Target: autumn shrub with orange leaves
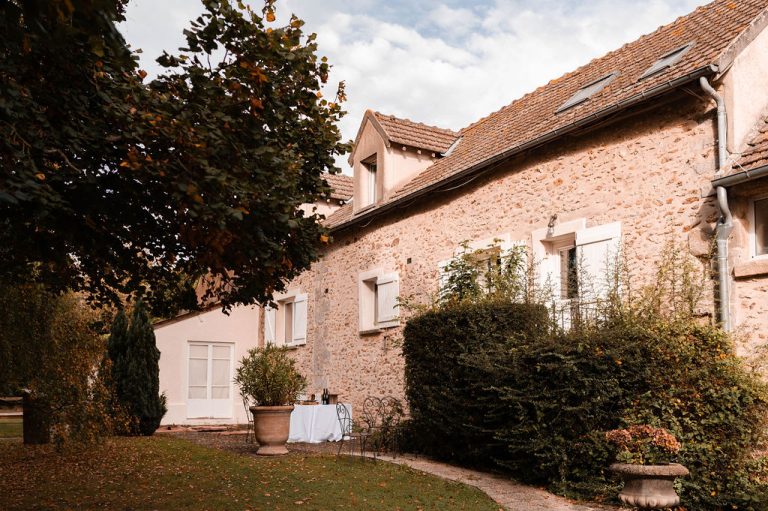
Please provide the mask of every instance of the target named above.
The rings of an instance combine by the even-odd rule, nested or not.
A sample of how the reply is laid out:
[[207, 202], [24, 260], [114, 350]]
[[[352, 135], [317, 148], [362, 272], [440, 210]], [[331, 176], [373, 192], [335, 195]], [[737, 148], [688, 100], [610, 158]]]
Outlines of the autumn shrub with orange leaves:
[[646, 424], [630, 426], [624, 429], [616, 429], [605, 432], [605, 439], [617, 448], [617, 461], [622, 463], [646, 465], [666, 463], [672, 462], [673, 457], [681, 450], [681, 445], [674, 435], [664, 428], [656, 427]]

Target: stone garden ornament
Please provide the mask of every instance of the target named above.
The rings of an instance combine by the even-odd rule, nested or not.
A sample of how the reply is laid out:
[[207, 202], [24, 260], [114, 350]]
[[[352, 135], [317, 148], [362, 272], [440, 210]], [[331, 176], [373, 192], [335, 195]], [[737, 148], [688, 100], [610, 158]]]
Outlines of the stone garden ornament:
[[606, 439], [618, 448], [617, 463], [612, 464], [610, 469], [621, 476], [625, 486], [619, 494], [620, 501], [627, 505], [643, 509], [659, 509], [672, 507], [680, 505], [680, 498], [674, 489], [675, 478], [687, 476], [689, 472], [684, 466], [670, 461], [679, 452], [681, 445], [667, 429], [644, 425], [636, 425], [606, 432]]

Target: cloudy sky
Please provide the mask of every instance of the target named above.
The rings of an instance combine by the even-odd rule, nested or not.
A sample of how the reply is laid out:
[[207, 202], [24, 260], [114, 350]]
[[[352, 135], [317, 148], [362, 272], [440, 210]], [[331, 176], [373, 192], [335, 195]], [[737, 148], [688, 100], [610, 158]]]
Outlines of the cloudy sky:
[[[703, 0], [578, 0], [279, 0], [278, 23], [287, 19], [291, 11], [306, 21], [305, 30], [318, 33], [319, 50], [334, 65], [331, 82], [346, 81], [349, 100], [345, 106], [348, 113], [341, 126], [344, 139], [353, 139], [364, 111], [368, 108], [437, 126], [459, 129], [556, 77], [665, 24], [707, 2]], [[131, 0], [122, 30], [131, 46], [143, 49], [141, 64], [151, 75], [159, 71], [154, 59], [165, 49], [172, 51], [183, 44], [182, 31], [202, 10], [199, 0]]]

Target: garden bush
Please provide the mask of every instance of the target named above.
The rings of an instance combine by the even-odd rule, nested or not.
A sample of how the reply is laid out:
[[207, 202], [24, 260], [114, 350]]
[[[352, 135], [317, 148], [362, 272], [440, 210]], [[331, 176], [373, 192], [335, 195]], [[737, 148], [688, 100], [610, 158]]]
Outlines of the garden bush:
[[96, 443], [111, 432], [117, 420], [109, 409], [110, 392], [103, 377], [104, 369], [102, 362], [105, 349], [99, 316], [83, 303], [80, 296], [71, 293], [60, 295], [50, 293], [38, 285], [0, 281], [0, 395], [25, 395], [24, 443], [44, 443], [53, 442], [59, 447]]
[[540, 335], [547, 330], [530, 306], [489, 304], [428, 313], [410, 322], [405, 331], [406, 383], [412, 418], [410, 440], [431, 455], [467, 463], [486, 463], [505, 468], [522, 481], [548, 485], [553, 491], [570, 496], [600, 498], [616, 495], [617, 485], [607, 470], [616, 452], [605, 440], [604, 431], [635, 424], [650, 424], [669, 429], [683, 444], [677, 460], [689, 468], [692, 476], [682, 480], [682, 503], [692, 509], [768, 509], [768, 483], [764, 463], [752, 453], [765, 444], [768, 397], [765, 385], [743, 365], [727, 335], [715, 328], [688, 322], [621, 320], [559, 335]]
[[443, 458], [448, 458], [467, 463], [480, 463], [497, 447], [482, 407], [487, 383], [471, 373], [475, 370], [462, 362], [464, 358], [492, 345], [505, 345], [512, 336], [526, 335], [538, 338], [547, 323], [547, 310], [543, 307], [490, 301], [482, 303], [454, 302], [441, 309], [428, 311], [408, 321], [404, 331], [403, 351], [405, 358], [406, 395], [409, 403], [411, 419], [405, 435], [409, 447], [416, 446], [423, 452]]
[[[508, 296], [454, 295], [416, 313], [404, 328], [406, 393], [412, 418], [403, 434], [409, 447], [443, 459], [504, 469], [521, 481], [548, 486], [551, 490], [564, 495], [602, 500], [616, 497], [620, 484], [607, 469], [618, 453], [605, 437], [605, 431], [641, 424], [668, 429], [682, 444], [676, 460], [690, 469], [690, 476], [679, 481], [683, 506], [689, 510], [738, 509], [768, 511], [768, 458], [756, 454], [765, 449], [768, 426], [768, 390], [762, 379], [737, 356], [731, 336], [696, 317], [697, 301], [706, 294], [706, 278], [697, 275], [696, 263], [674, 249], [665, 249], [654, 286], [635, 288], [624, 282], [588, 321], [572, 324], [570, 330], [557, 327], [544, 306], [511, 303]], [[621, 289], [639, 289], [634, 295], [620, 294]]]

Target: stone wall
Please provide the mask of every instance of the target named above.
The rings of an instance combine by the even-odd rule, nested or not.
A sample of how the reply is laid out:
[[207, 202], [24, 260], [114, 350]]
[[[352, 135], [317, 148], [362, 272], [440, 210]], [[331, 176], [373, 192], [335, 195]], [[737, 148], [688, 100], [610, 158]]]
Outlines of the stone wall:
[[757, 363], [765, 363], [768, 335], [768, 259], [753, 259], [750, 234], [752, 221], [750, 207], [751, 200], [768, 196], [768, 181], [761, 182], [751, 182], [735, 187], [729, 191], [729, 203], [734, 219], [734, 228], [729, 245], [729, 258], [734, 277], [731, 293], [731, 308], [736, 337], [741, 341], [738, 347], [740, 354]]
[[606, 127], [562, 140], [508, 162], [455, 191], [435, 194], [408, 207], [334, 234], [334, 242], [320, 262], [290, 285], [309, 293], [309, 319], [307, 344], [292, 351], [310, 382], [310, 393], [326, 386], [357, 407], [367, 394], [403, 396], [403, 362], [397, 345], [402, 331], [399, 327], [368, 335], [358, 334], [358, 273], [377, 268], [400, 273], [400, 294], [424, 301], [438, 289], [438, 262], [450, 258], [460, 243], [509, 234], [511, 239], [531, 242], [531, 232], [546, 226], [551, 216], [557, 213], [559, 223], [584, 218], [588, 227], [620, 221], [631, 272], [640, 279], [653, 273], [660, 250], [669, 239], [689, 245], [699, 255], [706, 256], [718, 212], [710, 194], [716, 159], [713, 104], [688, 96], [680, 97], [655, 110], [639, 114]]

